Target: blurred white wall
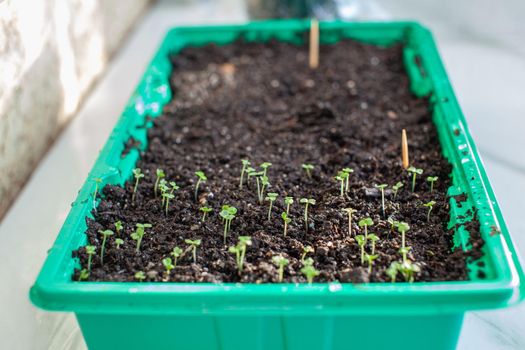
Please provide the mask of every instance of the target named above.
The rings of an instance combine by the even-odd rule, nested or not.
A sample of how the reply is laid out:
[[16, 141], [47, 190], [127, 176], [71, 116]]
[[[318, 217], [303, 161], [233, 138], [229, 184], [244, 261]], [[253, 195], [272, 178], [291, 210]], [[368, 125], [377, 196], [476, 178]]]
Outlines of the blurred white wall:
[[0, 0], [0, 188], [0, 219], [20, 189], [63, 125], [75, 112], [86, 92], [103, 70], [108, 60], [134, 22], [146, 6], [149, 0]]

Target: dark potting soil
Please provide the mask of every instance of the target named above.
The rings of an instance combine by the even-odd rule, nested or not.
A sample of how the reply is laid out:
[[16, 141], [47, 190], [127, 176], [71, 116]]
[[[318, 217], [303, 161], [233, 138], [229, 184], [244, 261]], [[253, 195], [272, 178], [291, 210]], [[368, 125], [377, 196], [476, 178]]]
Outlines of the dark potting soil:
[[[303, 282], [301, 256], [305, 245], [314, 246], [314, 267], [320, 271], [317, 282], [335, 281], [346, 282], [391, 281], [384, 271], [392, 261], [400, 261], [401, 235], [390, 228], [387, 217], [410, 224], [406, 237], [410, 251], [407, 257], [421, 267], [415, 281], [467, 280], [466, 258], [478, 258], [483, 241], [476, 240], [476, 254], [452, 250], [453, 230], [448, 230], [449, 206], [446, 192], [450, 184], [451, 165], [442, 155], [428, 100], [416, 98], [410, 93], [400, 45], [382, 48], [347, 40], [334, 45], [321, 45], [320, 66], [315, 71], [308, 68], [307, 48], [273, 41], [265, 44], [238, 42], [221, 47], [210, 45], [199, 48], [187, 48], [172, 58], [174, 68], [171, 80], [174, 97], [148, 131], [149, 144], [137, 164], [145, 175], [140, 181], [134, 205], [132, 199], [134, 179], [129, 179], [124, 188], [109, 185], [105, 187], [94, 220], [88, 219], [87, 239], [96, 249], [89, 281], [133, 281], [136, 271], [144, 271], [147, 281], [216, 282], [277, 282], [278, 274], [271, 257], [281, 254], [291, 262], [284, 269], [284, 282]], [[241, 159], [248, 159], [255, 168], [265, 161], [273, 164], [268, 170], [271, 191], [279, 194], [268, 221], [269, 202], [258, 203], [256, 183], [253, 178], [239, 190]], [[375, 224], [368, 229], [380, 238], [376, 245], [377, 258], [370, 274], [360, 261], [360, 249], [353, 236], [364, 232], [356, 223], [364, 217], [371, 217]], [[157, 167], [165, 170], [167, 181], [176, 181], [180, 188], [170, 202], [168, 216], [154, 192]], [[191, 253], [184, 254], [167, 278], [161, 261], [177, 246], [186, 249], [185, 239], [201, 239], [194, 264]], [[408, 133], [411, 164], [425, 172], [417, 178], [415, 192], [411, 192], [411, 176], [400, 165], [400, 138], [403, 127]], [[253, 244], [247, 248], [243, 273], [238, 273], [234, 255], [227, 248], [236, 244], [239, 236], [250, 236]], [[225, 246], [223, 242], [223, 223], [219, 213], [224, 203], [238, 208]], [[108, 238], [103, 266], [99, 256], [102, 240], [99, 230], [114, 229], [114, 222], [121, 220], [123, 231]], [[348, 192], [342, 197], [335, 176], [344, 167], [352, 167]], [[135, 249], [137, 243], [130, 237], [137, 223], [149, 223], [138, 254]], [[287, 237], [283, 233], [284, 196], [293, 196]], [[200, 186], [197, 201], [194, 197], [197, 170], [204, 171], [209, 180]], [[303, 198], [315, 198], [316, 204], [309, 207], [308, 231], [305, 227]], [[386, 216], [382, 215], [381, 194], [374, 184], [389, 184], [385, 192]], [[354, 208], [352, 235], [348, 234], [348, 217], [342, 208]], [[87, 267], [87, 255], [84, 247], [74, 252], [83, 267]], [[201, 206], [214, 208], [205, 222], [201, 222]], [[436, 202], [427, 223], [427, 207], [422, 205], [432, 200]], [[314, 164], [311, 179], [302, 168], [303, 163]], [[404, 184], [394, 200], [392, 185], [399, 181]], [[427, 176], [439, 176], [431, 194]], [[119, 249], [115, 244], [116, 237], [125, 241]], [[469, 226], [479, 231], [479, 225], [475, 219]], [[72, 278], [79, 279], [78, 269]]]

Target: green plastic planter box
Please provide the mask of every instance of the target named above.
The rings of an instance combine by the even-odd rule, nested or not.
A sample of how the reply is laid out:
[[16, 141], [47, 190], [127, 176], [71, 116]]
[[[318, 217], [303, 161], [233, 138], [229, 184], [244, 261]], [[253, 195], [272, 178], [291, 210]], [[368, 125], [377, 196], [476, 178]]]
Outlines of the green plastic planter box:
[[[129, 177], [139, 154], [135, 148], [121, 158], [125, 142], [132, 136], [147, 146], [145, 117], [158, 115], [172, 96], [168, 82], [171, 67], [168, 55], [189, 45], [196, 46], [210, 43], [227, 44], [240, 37], [252, 41], [265, 41], [272, 38], [300, 44], [310, 23], [300, 20], [249, 23], [245, 25], [183, 28], [175, 28], [168, 33], [102, 151], [69, 214], [30, 294], [33, 304], [48, 310], [75, 312], [88, 347], [92, 349], [301, 349], [453, 349], [456, 345], [465, 311], [506, 307], [520, 301], [523, 296], [523, 272], [482, 164], [451, 87], [430, 32], [418, 24], [410, 22], [380, 23], [321, 23], [321, 42], [334, 44], [342, 38], [351, 38], [379, 45], [388, 45], [398, 42], [404, 43], [404, 58], [413, 93], [419, 96], [431, 95], [434, 121], [437, 127], [444, 154], [453, 165], [453, 186], [449, 189], [451, 208], [451, 227], [456, 227], [454, 242], [456, 249], [470, 249], [469, 234], [464, 225], [476, 213], [485, 242], [483, 259], [469, 262], [471, 280], [457, 282], [362, 284], [237, 284], [139, 283], [77, 282], [71, 280], [73, 269], [79, 264], [70, 253], [86, 243], [85, 219], [90, 213], [95, 185], [93, 178], [102, 178], [104, 183], [123, 184]], [[466, 194], [467, 201], [456, 202], [459, 194]]]

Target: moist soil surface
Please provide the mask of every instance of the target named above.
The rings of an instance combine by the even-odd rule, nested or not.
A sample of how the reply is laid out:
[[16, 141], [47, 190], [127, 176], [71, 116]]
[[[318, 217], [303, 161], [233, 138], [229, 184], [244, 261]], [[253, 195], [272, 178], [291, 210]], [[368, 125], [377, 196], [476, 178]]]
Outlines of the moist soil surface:
[[[214, 282], [278, 282], [278, 271], [271, 258], [281, 254], [291, 262], [284, 269], [284, 282], [303, 282], [301, 255], [305, 246], [313, 246], [316, 252], [309, 254], [319, 272], [315, 282], [390, 282], [385, 272], [392, 261], [400, 261], [401, 235], [385, 220], [389, 217], [410, 224], [405, 240], [411, 249], [407, 256], [422, 269], [415, 277], [415, 281], [467, 280], [466, 260], [471, 254], [452, 249], [453, 230], [448, 230], [449, 206], [446, 192], [450, 184], [451, 165], [442, 155], [428, 100], [411, 95], [400, 44], [385, 49], [344, 39], [336, 45], [320, 45], [320, 67], [312, 71], [308, 66], [307, 47], [271, 41], [265, 44], [238, 42], [222, 47], [210, 45], [199, 48], [187, 48], [172, 58], [173, 70], [170, 81], [175, 96], [148, 130], [149, 143], [136, 165], [146, 176], [140, 180], [134, 204], [132, 198], [134, 179], [130, 178], [124, 188], [110, 185], [104, 187], [94, 220], [88, 218], [87, 241], [98, 249], [92, 260], [90, 281], [133, 281], [136, 271], [144, 271], [147, 281]], [[268, 221], [269, 202], [258, 203], [256, 182], [252, 177], [240, 190], [241, 159], [248, 159], [257, 170], [262, 162], [270, 162], [268, 191], [279, 193]], [[360, 260], [360, 250], [354, 235], [363, 233], [357, 222], [370, 216], [375, 224], [368, 231], [380, 237], [375, 247], [377, 256], [370, 274]], [[180, 188], [170, 202], [168, 216], [154, 190], [157, 168], [164, 169], [167, 181], [176, 181]], [[201, 239], [194, 264], [190, 251], [181, 257], [168, 277], [161, 261], [177, 246], [186, 251], [185, 239]], [[415, 191], [411, 192], [411, 175], [401, 167], [401, 129], [407, 129], [411, 164], [425, 172], [417, 177]], [[234, 255], [227, 248], [236, 244], [239, 236], [250, 236], [253, 244], [247, 247], [243, 273], [238, 273]], [[225, 245], [223, 241], [223, 222], [219, 214], [224, 203], [238, 208]], [[107, 239], [103, 266], [99, 256], [102, 240], [99, 230], [115, 230], [114, 222], [123, 222], [123, 230]], [[348, 191], [341, 198], [339, 182], [333, 178], [344, 167], [352, 168]], [[137, 223], [149, 223], [138, 254], [131, 236]], [[294, 198], [289, 215], [292, 220], [284, 237], [281, 213], [286, 209], [283, 200], [286, 195]], [[299, 198], [313, 198], [317, 203], [309, 207], [307, 231], [304, 220], [304, 205], [299, 203]], [[200, 169], [209, 179], [200, 186], [195, 200], [196, 173]], [[88, 265], [85, 247], [73, 252], [84, 268]], [[375, 184], [388, 184], [385, 194], [385, 215], [382, 214], [381, 195]], [[342, 208], [355, 208], [350, 235], [347, 215]], [[199, 209], [203, 205], [214, 209], [203, 223]], [[303, 162], [314, 164], [310, 179], [302, 168]], [[426, 176], [438, 176], [432, 194]], [[436, 201], [428, 222], [426, 202]], [[391, 186], [400, 181], [404, 184], [395, 197]], [[124, 242], [118, 249], [114, 243], [120, 237]], [[365, 248], [369, 254], [372, 247], [369, 242]], [[129, 142], [128, 147], [137, 147], [136, 142]], [[80, 278], [78, 269], [72, 278]]]

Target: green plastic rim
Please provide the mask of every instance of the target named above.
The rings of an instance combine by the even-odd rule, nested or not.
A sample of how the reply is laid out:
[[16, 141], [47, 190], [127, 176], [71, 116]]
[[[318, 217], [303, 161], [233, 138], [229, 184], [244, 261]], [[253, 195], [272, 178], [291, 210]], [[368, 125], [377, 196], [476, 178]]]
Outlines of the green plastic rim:
[[485, 240], [483, 264], [484, 279], [477, 278], [478, 264], [468, 263], [471, 269], [470, 280], [453, 282], [383, 283], [354, 284], [344, 283], [294, 284], [274, 284], [146, 283], [77, 282], [71, 280], [71, 274], [78, 263], [71, 255], [72, 251], [86, 244], [86, 218], [92, 208], [92, 195], [95, 189], [95, 178], [103, 178], [103, 184], [123, 184], [130, 176], [139, 155], [138, 149], [132, 149], [125, 157], [121, 157], [125, 142], [131, 137], [141, 141], [143, 147], [147, 146], [145, 116], [158, 116], [171, 97], [169, 78], [171, 70], [169, 55], [180, 51], [183, 47], [204, 45], [208, 43], [227, 44], [241, 37], [250, 41], [265, 41], [274, 38], [278, 40], [301, 44], [304, 32], [309, 29], [309, 21], [301, 20], [255, 22], [232, 26], [180, 27], [170, 30], [166, 36], [100, 154], [88, 178], [82, 187], [38, 277], [30, 292], [30, 298], [35, 305], [48, 310], [72, 311], [80, 313], [165, 314], [193, 315], [197, 314], [240, 315], [248, 313], [260, 315], [284, 314], [291, 315], [426, 315], [463, 312], [469, 310], [504, 307], [514, 304], [523, 298], [523, 271], [480, 158], [441, 61], [431, 33], [419, 24], [412, 22], [349, 23], [341, 21], [320, 23], [320, 35], [322, 43], [335, 43], [344, 37], [380, 45], [388, 45], [398, 42], [404, 43], [404, 60], [411, 82], [412, 92], [419, 96], [431, 95], [433, 106], [433, 118], [437, 128], [444, 154], [453, 166], [453, 185], [449, 190], [450, 196], [467, 193], [467, 201], [459, 204], [451, 197], [451, 224], [457, 227], [454, 243], [459, 249], [469, 249], [468, 234], [463, 225], [473, 218], [468, 209], [474, 209], [480, 222], [481, 237]]

